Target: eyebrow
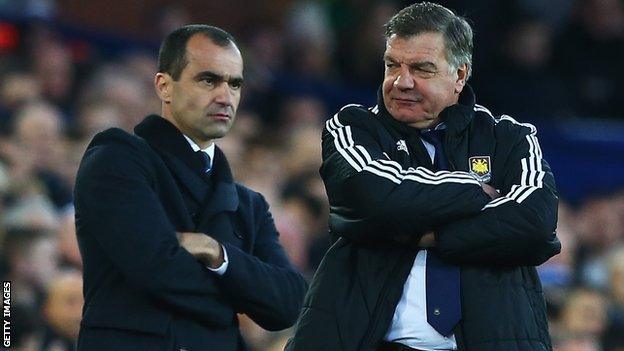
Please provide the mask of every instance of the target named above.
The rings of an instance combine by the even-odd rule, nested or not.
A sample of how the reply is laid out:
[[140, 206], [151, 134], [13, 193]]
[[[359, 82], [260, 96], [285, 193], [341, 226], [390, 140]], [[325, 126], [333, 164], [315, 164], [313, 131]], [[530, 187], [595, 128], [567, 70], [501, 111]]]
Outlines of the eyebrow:
[[383, 61], [389, 61], [395, 63], [396, 61], [395, 59], [390, 56], [386, 54], [383, 57]]
[[409, 65], [411, 68], [428, 70], [437, 70], [437, 66], [432, 62], [426, 61], [422, 61], [424, 62], [417, 62], [409, 64]]
[[[419, 61], [421, 62], [416, 62], [410, 63], [407, 65], [411, 68], [417, 69], [432, 70], [437, 70], [437, 67], [435, 63], [428, 61]], [[397, 63], [398, 61], [392, 57], [386, 54], [385, 56], [384, 54], [383, 60], [388, 62]]]
[[215, 72], [211, 71], [202, 71], [195, 75], [195, 79], [199, 80], [207, 78], [211, 78], [212, 80], [220, 82], [225, 81], [226, 81], [231, 84], [233, 83], [236, 84], [242, 84], [244, 81], [243, 77], [239, 76], [234, 76], [232, 77], [228, 80], [226, 80], [224, 76]]

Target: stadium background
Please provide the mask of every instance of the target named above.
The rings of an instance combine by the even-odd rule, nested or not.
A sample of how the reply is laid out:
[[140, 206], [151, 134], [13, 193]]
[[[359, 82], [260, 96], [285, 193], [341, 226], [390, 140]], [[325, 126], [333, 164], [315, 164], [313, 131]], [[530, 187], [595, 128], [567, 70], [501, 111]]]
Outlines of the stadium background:
[[[320, 157], [319, 138], [323, 120], [345, 103], [373, 104], [382, 75], [383, 23], [408, 1], [303, 1], [299, 0], [255, 1], [156, 1], [0, 0], [0, 276], [12, 282], [13, 350], [62, 350], [76, 336], [82, 304], [79, 254], [75, 242], [71, 191], [77, 166], [86, 145], [95, 132], [114, 125], [129, 130], [146, 114], [159, 112], [160, 106], [152, 87], [158, 43], [165, 33], [183, 24], [200, 22], [221, 26], [235, 35], [244, 53], [246, 79], [241, 107], [233, 131], [218, 143], [228, 154], [236, 179], [266, 195], [290, 258], [303, 274], [310, 278], [329, 242], [326, 232], [327, 204], [317, 170]], [[565, 250], [539, 268], [548, 302], [551, 331], [556, 351], [624, 350], [624, 83], [624, 2], [620, 0], [452, 0], [439, 2], [470, 18], [476, 32], [473, 85], [479, 102], [498, 114], [503, 113], [537, 125], [542, 148], [555, 173], [561, 195], [558, 232]], [[253, 350], [280, 350], [290, 332], [266, 333], [241, 315], [242, 331]]]

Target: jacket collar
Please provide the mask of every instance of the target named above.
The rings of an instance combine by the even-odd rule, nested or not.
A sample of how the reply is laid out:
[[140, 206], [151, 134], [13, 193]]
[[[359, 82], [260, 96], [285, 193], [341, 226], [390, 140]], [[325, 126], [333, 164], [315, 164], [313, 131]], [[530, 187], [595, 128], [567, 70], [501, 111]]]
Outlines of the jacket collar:
[[[199, 171], [202, 167], [201, 160], [195, 154], [190, 145], [179, 130], [171, 123], [163, 117], [156, 115], [150, 115], [135, 127], [134, 131], [136, 135], [146, 140], [148, 144], [158, 151], [164, 161], [180, 181], [189, 189], [191, 194], [198, 202], [202, 203], [206, 200], [202, 195], [208, 191], [208, 185], [201, 177]], [[214, 191], [205, 210], [205, 215], [211, 215], [222, 210], [235, 211], [238, 206], [238, 196], [228, 161], [220, 148], [216, 146], [212, 168], [211, 180], [214, 185]]]
[[[475, 96], [471, 87], [467, 84], [460, 94], [458, 103], [446, 108], [440, 113], [442, 122], [444, 122], [447, 128], [447, 133], [458, 134], [464, 131], [468, 126], [474, 117]], [[377, 104], [381, 118], [402, 134], [408, 134], [418, 133], [418, 130], [394, 119], [387, 110], [383, 98], [382, 87], [378, 88]]]
[[194, 152], [191, 147], [182, 134], [173, 124], [164, 118], [157, 115], [149, 115], [140, 123], [134, 129], [135, 134], [143, 138], [153, 147], [157, 149], [166, 151], [184, 162], [189, 167], [194, 170], [198, 170], [203, 168], [199, 158], [195, 156]]

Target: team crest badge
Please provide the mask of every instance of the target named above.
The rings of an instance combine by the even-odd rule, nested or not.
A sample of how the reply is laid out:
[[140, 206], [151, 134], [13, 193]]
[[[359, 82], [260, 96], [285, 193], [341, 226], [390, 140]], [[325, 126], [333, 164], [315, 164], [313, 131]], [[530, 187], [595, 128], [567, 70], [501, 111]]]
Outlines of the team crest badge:
[[491, 178], [491, 167], [490, 156], [475, 156], [469, 158], [469, 165], [470, 173], [478, 180], [482, 182], [488, 182]]

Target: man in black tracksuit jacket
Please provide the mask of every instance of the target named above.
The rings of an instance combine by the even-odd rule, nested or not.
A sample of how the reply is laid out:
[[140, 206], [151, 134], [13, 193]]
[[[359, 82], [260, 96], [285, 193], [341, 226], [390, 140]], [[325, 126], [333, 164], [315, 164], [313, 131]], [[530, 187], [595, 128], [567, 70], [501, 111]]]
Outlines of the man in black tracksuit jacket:
[[[506, 115], [494, 117], [487, 108], [475, 104], [475, 95], [466, 83], [469, 73], [469, 60], [453, 64], [454, 51], [463, 43], [448, 43], [454, 36], [423, 20], [423, 12], [433, 21], [449, 19], [443, 28], [470, 28], [465, 21], [440, 5], [419, 3], [402, 10], [387, 24], [386, 70], [377, 105], [370, 108], [349, 104], [326, 122], [322, 135], [323, 159], [321, 171], [330, 203], [330, 231], [339, 239], [327, 253], [314, 278], [287, 350], [412, 350], [516, 351], [551, 350], [544, 297], [535, 267], [559, 252], [561, 247], [556, 237], [557, 199], [554, 178], [542, 154], [533, 125], [520, 123]], [[388, 338], [389, 332], [398, 323], [394, 314], [400, 300], [406, 298], [404, 289], [419, 250], [430, 246], [447, 263], [460, 267], [461, 320], [441, 343], [446, 347], [407, 348], [402, 339]], [[443, 147], [450, 171], [438, 171], [432, 163], [433, 157], [421, 139], [421, 131], [432, 128], [446, 128]], [[421, 26], [406, 31], [399, 22], [406, 17]], [[464, 37], [472, 50], [472, 31]], [[417, 337], [411, 337], [417, 345], [428, 345]], [[502, 195], [492, 194], [492, 188]]]

